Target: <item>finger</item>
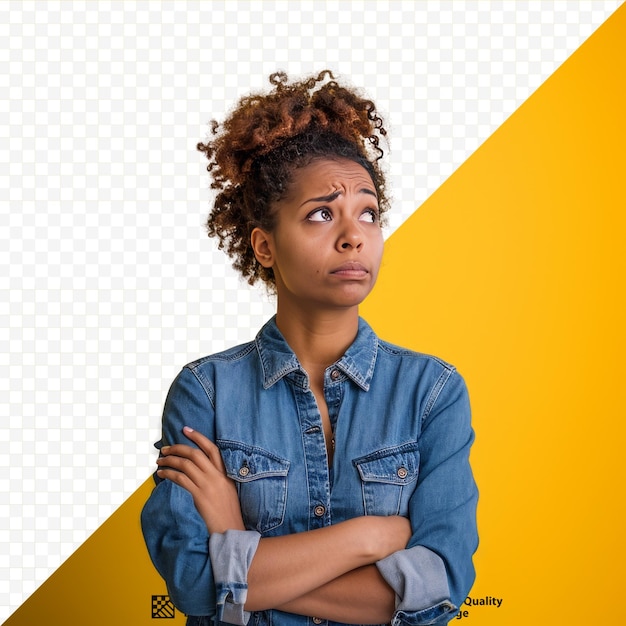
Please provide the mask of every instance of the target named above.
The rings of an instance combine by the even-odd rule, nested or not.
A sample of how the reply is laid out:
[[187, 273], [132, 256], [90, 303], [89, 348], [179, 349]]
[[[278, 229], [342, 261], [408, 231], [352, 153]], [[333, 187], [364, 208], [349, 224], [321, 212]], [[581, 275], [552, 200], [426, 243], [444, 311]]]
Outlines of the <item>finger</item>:
[[159, 478], [168, 480], [178, 485], [188, 491], [195, 499], [201, 490], [189, 476], [183, 472], [167, 467], [165, 468], [160, 468], [156, 471]]
[[165, 470], [172, 471], [179, 474], [183, 474], [199, 488], [202, 489], [207, 483], [211, 481], [211, 474], [216, 475], [217, 470], [207, 458], [203, 454], [201, 460], [203, 466], [199, 466], [193, 459], [180, 456], [170, 455], [171, 456], [161, 457], [156, 460], [159, 467], [157, 473], [160, 477], [159, 470]]
[[161, 456], [158, 458], [166, 458], [179, 457], [188, 459], [204, 471], [208, 472], [213, 471], [221, 472], [221, 470], [217, 469], [211, 459], [200, 449], [182, 444], [175, 444], [171, 446], [166, 446], [161, 449]]
[[226, 469], [218, 446], [208, 438], [201, 433], [186, 425], [183, 429], [183, 433], [192, 441], [197, 444], [200, 449], [205, 453], [214, 464], [222, 473], [226, 473]]
[[161, 456], [178, 456], [188, 458], [207, 458], [206, 453], [198, 448], [183, 444], [175, 444], [168, 446], [163, 446], [160, 451]]

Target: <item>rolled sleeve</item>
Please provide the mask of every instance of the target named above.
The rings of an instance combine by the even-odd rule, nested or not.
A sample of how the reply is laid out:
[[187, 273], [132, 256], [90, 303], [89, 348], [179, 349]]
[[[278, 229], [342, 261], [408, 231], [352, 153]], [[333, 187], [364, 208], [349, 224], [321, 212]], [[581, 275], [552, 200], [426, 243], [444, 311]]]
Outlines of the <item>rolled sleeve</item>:
[[228, 530], [224, 533], [212, 533], [209, 542], [209, 548], [215, 583], [217, 606], [217, 619], [223, 622], [244, 626], [249, 621], [250, 613], [244, 610], [244, 605], [247, 598], [247, 581], [248, 571], [260, 539], [260, 534], [255, 531]]
[[[458, 608], [449, 601], [450, 594], [445, 566], [441, 558], [430, 550], [421, 546], [416, 546], [409, 549], [397, 552], [376, 563], [378, 569], [385, 580], [396, 593], [396, 612], [392, 621], [393, 626], [403, 624], [428, 624], [446, 622]], [[415, 607], [427, 607], [416, 611]]]
[[476, 521], [476, 509], [478, 493], [469, 462], [470, 449], [474, 439], [467, 390], [462, 377], [454, 371], [444, 372], [434, 388], [422, 419], [422, 428], [419, 439], [420, 469], [418, 484], [409, 504], [409, 515], [413, 533], [406, 550], [400, 551], [377, 563], [379, 571], [396, 593], [396, 610], [392, 622], [394, 626], [400, 625], [445, 624], [453, 617], [470, 590], [475, 578], [472, 558], [478, 544]]

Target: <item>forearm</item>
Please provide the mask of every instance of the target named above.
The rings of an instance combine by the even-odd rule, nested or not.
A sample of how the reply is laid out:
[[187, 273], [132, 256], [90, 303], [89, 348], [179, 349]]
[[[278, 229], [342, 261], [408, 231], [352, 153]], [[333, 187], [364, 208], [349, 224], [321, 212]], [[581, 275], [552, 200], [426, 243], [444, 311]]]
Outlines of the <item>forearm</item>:
[[391, 587], [385, 582], [375, 565], [368, 565], [349, 572], [294, 600], [277, 607], [278, 610], [304, 615], [313, 616], [333, 621], [346, 623], [373, 624], [389, 623], [395, 610], [395, 594]]
[[245, 605], [246, 610], [264, 610], [281, 606], [315, 590], [349, 572], [370, 564], [404, 547], [408, 538], [408, 522], [402, 517], [369, 517], [357, 518], [309, 532], [261, 539], [248, 572], [248, 593]]

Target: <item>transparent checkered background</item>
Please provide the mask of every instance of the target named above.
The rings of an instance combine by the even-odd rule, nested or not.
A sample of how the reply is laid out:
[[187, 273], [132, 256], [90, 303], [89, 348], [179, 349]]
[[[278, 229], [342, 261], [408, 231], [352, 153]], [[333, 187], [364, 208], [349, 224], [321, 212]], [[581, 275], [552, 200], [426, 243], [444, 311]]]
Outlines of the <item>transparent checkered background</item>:
[[395, 202], [388, 234], [396, 228], [621, 4], [616, 1], [552, 2], [280, 2], [1, 2], [0, 7], [0, 376], [0, 619], [4, 620], [152, 473], [163, 399], [180, 366], [200, 356], [249, 339], [272, 312], [273, 304], [262, 292], [242, 285], [202, 229], [210, 198], [203, 156], [194, 149], [212, 117], [220, 119], [239, 96], [267, 85], [267, 75], [279, 68], [296, 77], [328, 67], [367, 91], [387, 118], [392, 142], [388, 165]]

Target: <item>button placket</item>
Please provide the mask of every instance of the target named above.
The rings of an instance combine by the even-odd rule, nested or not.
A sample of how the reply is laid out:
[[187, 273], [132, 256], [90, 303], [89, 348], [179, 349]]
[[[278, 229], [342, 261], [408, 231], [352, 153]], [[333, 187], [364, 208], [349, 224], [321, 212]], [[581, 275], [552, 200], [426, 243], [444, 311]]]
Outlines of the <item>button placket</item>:
[[320, 528], [330, 523], [329, 515], [330, 497], [330, 484], [327, 460], [327, 454], [318, 407], [312, 389], [306, 388], [294, 387], [294, 394], [297, 405], [298, 415], [304, 437], [302, 441], [304, 449], [304, 467], [306, 479], [306, 485], [310, 500], [310, 529]]

